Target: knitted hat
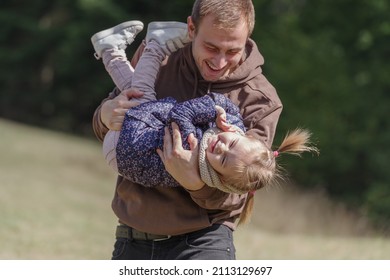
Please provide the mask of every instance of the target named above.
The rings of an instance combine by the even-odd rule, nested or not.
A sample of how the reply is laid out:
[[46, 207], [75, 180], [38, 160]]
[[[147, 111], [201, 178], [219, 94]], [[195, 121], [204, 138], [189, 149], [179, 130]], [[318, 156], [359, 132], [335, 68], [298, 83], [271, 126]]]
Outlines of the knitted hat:
[[[216, 172], [212, 167], [206, 157], [206, 151], [208, 147], [208, 139], [223, 131], [216, 127], [212, 127], [205, 132], [204, 133], [200, 143], [199, 154], [199, 165], [201, 178], [208, 186], [216, 188], [224, 192], [230, 193], [243, 194], [248, 192], [246, 191], [240, 190], [231, 185], [226, 184], [222, 184], [221, 180]], [[244, 133], [241, 130], [240, 133]]]

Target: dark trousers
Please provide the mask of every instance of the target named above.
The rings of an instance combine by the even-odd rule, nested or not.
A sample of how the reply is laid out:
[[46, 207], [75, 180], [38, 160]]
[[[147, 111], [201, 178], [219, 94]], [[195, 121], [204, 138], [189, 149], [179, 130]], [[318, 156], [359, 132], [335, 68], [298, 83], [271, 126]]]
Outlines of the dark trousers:
[[232, 230], [226, 226], [222, 225], [213, 225], [211, 227], [194, 232], [172, 237], [170, 239], [159, 241], [150, 241], [121, 238], [117, 238], [114, 247], [112, 258], [114, 260], [235, 260], [235, 248], [233, 242]]

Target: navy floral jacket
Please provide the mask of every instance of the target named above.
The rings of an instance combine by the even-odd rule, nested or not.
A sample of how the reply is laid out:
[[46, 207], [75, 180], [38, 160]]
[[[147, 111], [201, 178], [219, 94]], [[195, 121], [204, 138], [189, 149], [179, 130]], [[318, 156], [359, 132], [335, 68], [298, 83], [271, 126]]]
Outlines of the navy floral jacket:
[[245, 131], [241, 116], [238, 107], [227, 98], [221, 94], [215, 93], [211, 93], [204, 96], [179, 103], [172, 98], [166, 98], [141, 104], [136, 107], [132, 108], [126, 113], [116, 150], [117, 156], [118, 171], [123, 176], [129, 180], [140, 184], [146, 187], [155, 187], [159, 186], [170, 187], [178, 187], [179, 185], [165, 169], [164, 165], [156, 151], [158, 148], [163, 149], [164, 128], [173, 122], [177, 123], [180, 129], [182, 136], [184, 149], [189, 149], [187, 138], [190, 133], [194, 133], [195, 137], [200, 141], [204, 131], [211, 127], [215, 126], [216, 113], [215, 106], [218, 105], [225, 109], [227, 117], [227, 121]]

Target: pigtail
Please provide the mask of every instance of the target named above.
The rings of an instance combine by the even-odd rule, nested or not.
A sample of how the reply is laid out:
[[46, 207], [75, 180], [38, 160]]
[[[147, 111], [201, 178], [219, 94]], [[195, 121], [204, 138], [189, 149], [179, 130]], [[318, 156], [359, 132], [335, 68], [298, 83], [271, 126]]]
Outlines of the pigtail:
[[298, 128], [287, 134], [279, 147], [274, 153], [275, 157], [276, 156], [281, 153], [286, 153], [301, 156], [301, 153], [306, 152], [312, 152], [318, 154], [319, 150], [310, 142], [311, 133], [307, 130], [302, 129]]
[[249, 222], [254, 206], [254, 196], [256, 190], [272, 184], [277, 184], [279, 180], [283, 179], [281, 168], [276, 162], [276, 158], [281, 154], [285, 153], [300, 156], [304, 152], [312, 152], [318, 154], [319, 150], [310, 142], [311, 133], [307, 130], [298, 128], [289, 133], [288, 132], [277, 150], [273, 151], [270, 150], [265, 153], [263, 158], [261, 158], [250, 166], [247, 166], [244, 173], [244, 178], [246, 178], [245, 187], [249, 190], [245, 204], [239, 218], [238, 226]]

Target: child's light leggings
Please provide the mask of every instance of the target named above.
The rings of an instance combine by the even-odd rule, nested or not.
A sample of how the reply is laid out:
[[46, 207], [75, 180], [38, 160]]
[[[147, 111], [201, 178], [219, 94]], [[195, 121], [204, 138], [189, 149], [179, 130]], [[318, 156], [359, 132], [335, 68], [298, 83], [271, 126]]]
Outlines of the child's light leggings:
[[[139, 60], [135, 69], [131, 65], [126, 56], [125, 50], [111, 49], [104, 50], [102, 56], [103, 62], [107, 71], [110, 75], [116, 86], [122, 91], [132, 87], [138, 89], [145, 94], [136, 100], [142, 103], [156, 100], [156, 94], [154, 90], [155, 81], [162, 62], [165, 58], [165, 54], [157, 42], [151, 41], [146, 46]], [[103, 154], [108, 164], [114, 171], [118, 172], [116, 156], [116, 148], [120, 133], [120, 131], [109, 130], [104, 139], [103, 144]]]

